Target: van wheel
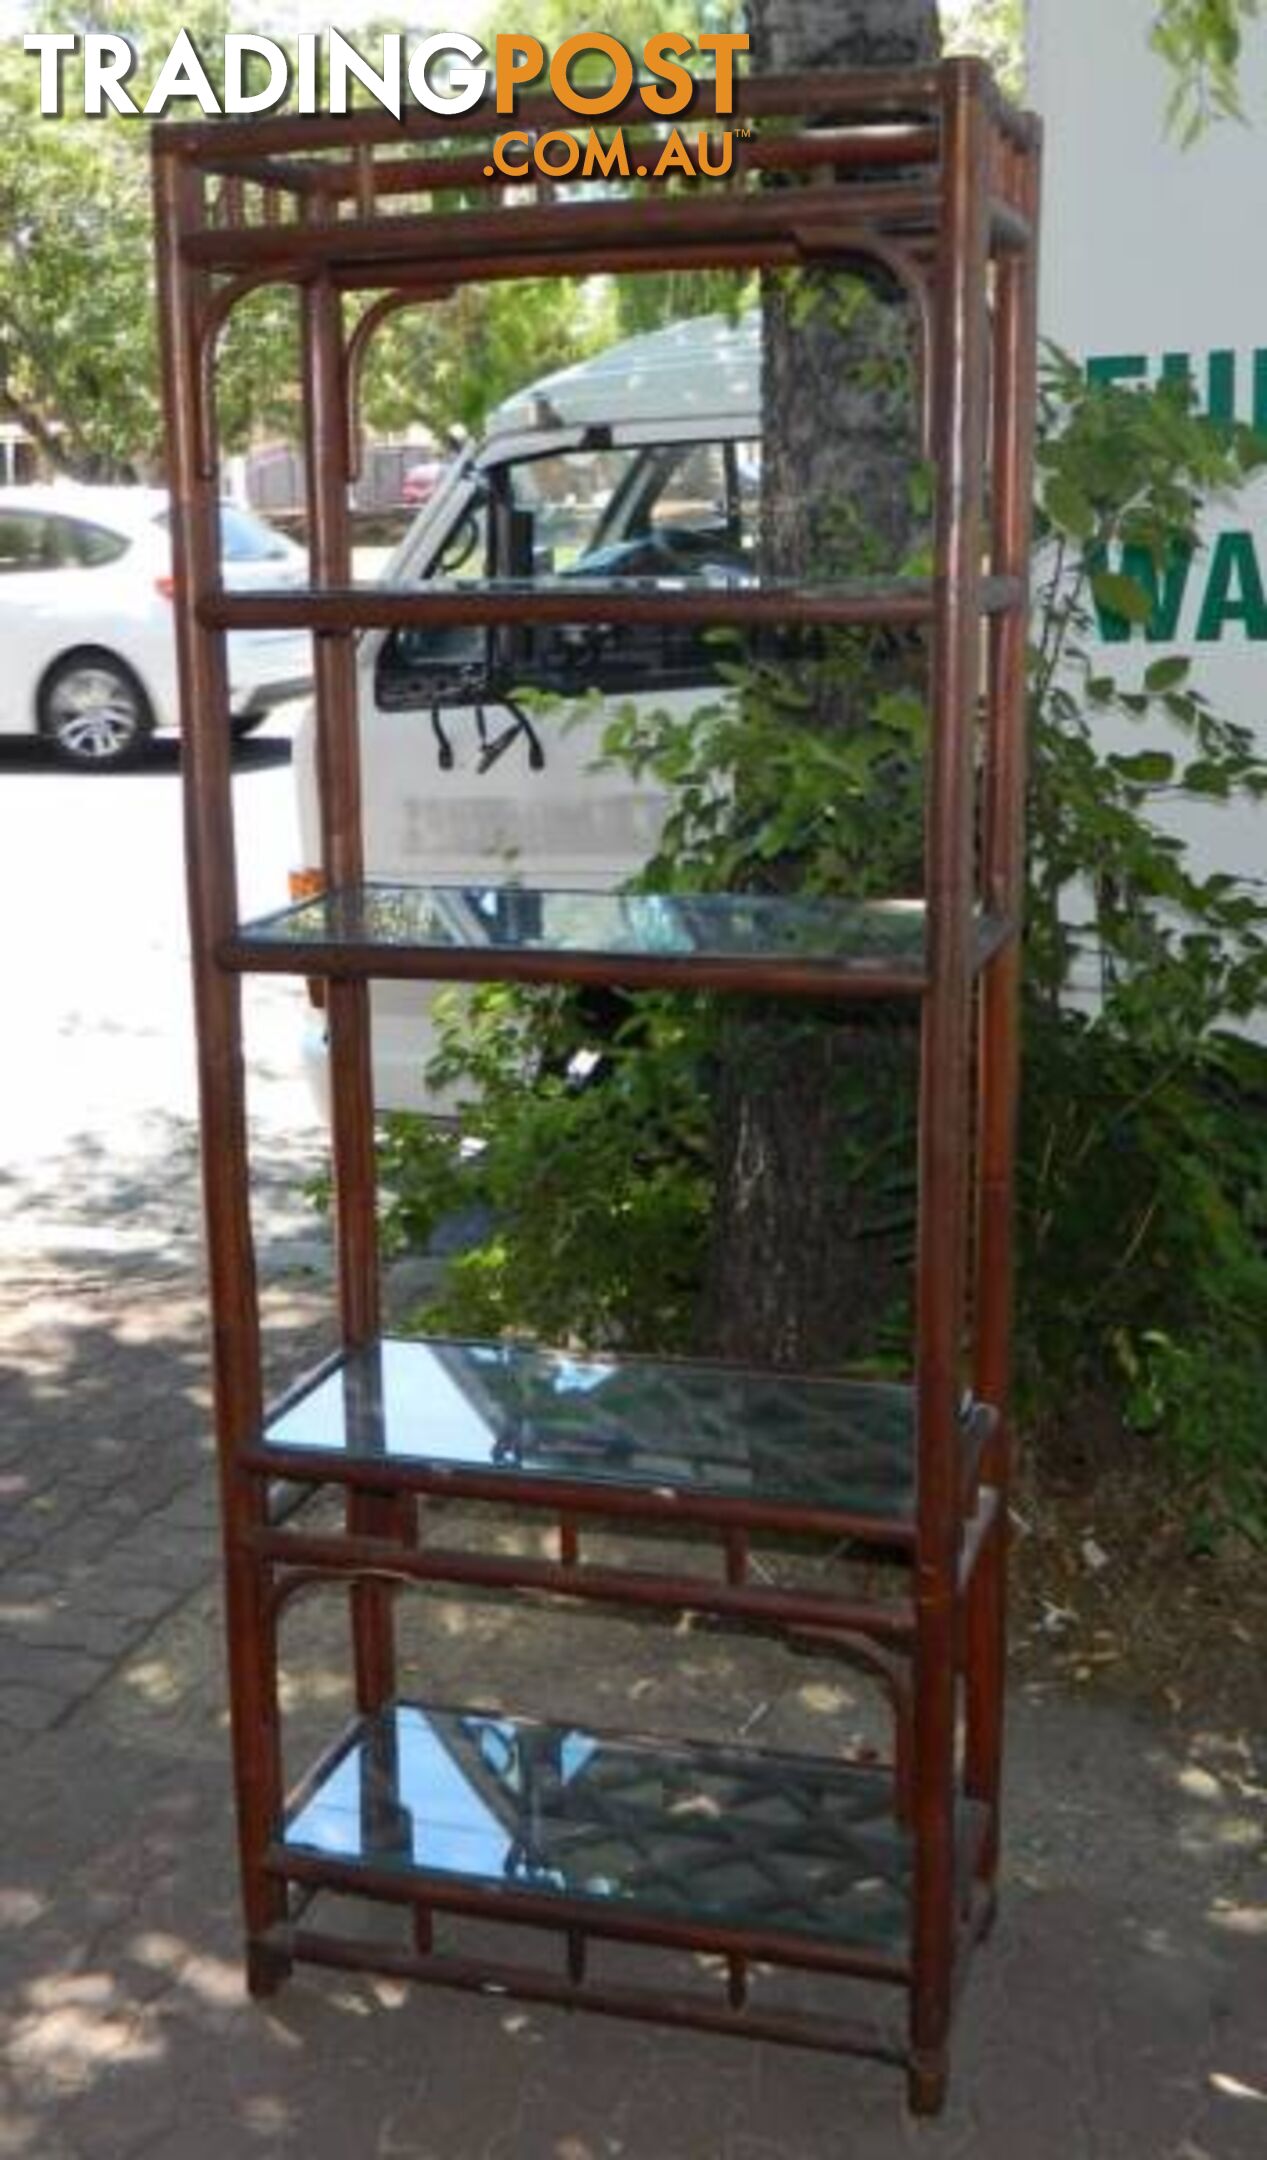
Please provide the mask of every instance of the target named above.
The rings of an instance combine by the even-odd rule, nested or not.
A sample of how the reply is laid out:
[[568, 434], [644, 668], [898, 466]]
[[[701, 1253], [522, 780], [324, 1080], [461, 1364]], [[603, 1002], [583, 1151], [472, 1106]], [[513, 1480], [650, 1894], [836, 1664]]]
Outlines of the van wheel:
[[124, 765], [136, 757], [154, 728], [148, 699], [135, 675], [118, 657], [103, 650], [86, 648], [64, 656], [47, 675], [38, 696], [38, 727], [64, 761], [79, 768], [99, 769]]

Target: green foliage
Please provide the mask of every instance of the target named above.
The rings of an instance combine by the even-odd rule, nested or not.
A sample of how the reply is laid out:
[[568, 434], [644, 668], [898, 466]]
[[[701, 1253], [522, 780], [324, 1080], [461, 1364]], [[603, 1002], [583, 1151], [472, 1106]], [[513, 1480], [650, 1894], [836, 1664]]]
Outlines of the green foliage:
[[387, 433], [421, 421], [442, 441], [454, 430], [477, 435], [490, 411], [513, 392], [611, 342], [619, 331], [611, 292], [553, 279], [460, 287], [448, 301], [427, 301], [387, 320], [369, 348], [364, 383], [364, 411], [368, 425]]
[[1160, 1448], [1192, 1481], [1194, 1502], [1207, 1526], [1221, 1520], [1267, 1538], [1267, 1474], [1257, 1382], [1267, 1341], [1267, 1149], [1262, 1140], [1267, 1058], [1261, 1049], [1218, 1031], [1159, 1055], [1130, 1015], [1058, 1013], [1031, 1001], [1027, 1014], [1020, 1204], [1020, 1381], [1023, 1407], [1059, 1422], [1097, 1393], [1115, 1401], [1126, 1426], [1157, 1436]]
[[429, 1325], [486, 1333], [525, 1330], [548, 1339], [674, 1350], [687, 1346], [708, 1216], [708, 1102], [699, 1080], [708, 1027], [703, 1009], [683, 999], [639, 998], [623, 1024], [606, 1031], [602, 1085], [585, 1086], [595, 1032], [583, 1001], [558, 993], [524, 993], [496, 985], [475, 994], [468, 1010], [451, 1000], [432, 1081], [477, 1090], [458, 1132], [400, 1115], [387, 1121], [379, 1160], [388, 1239], [417, 1247], [456, 1208], [489, 1211], [489, 1232], [456, 1260], [426, 1316]]
[[943, 11], [944, 48], [947, 53], [973, 53], [985, 59], [1009, 95], [1018, 99], [1023, 92], [1023, 0], [965, 0]]
[[[1261, 0], [1156, 0], [1149, 44], [1169, 68], [1174, 80], [1167, 112], [1167, 127], [1188, 147], [1215, 121], [1245, 118], [1239, 92], [1239, 72], [1246, 27], [1262, 20]], [[947, 52], [972, 52], [986, 58], [1011, 96], [1018, 97], [1023, 89], [1023, 0], [954, 0], [942, 10]]]
[[[25, 427], [57, 464], [83, 477], [127, 478], [161, 463], [148, 122], [120, 116], [84, 117], [80, 62], [64, 62], [64, 111], [59, 119], [39, 115], [39, 69], [16, 38], [0, 44], [0, 409]], [[284, 422], [292, 408], [274, 387], [292, 378], [293, 303], [265, 293], [251, 299], [229, 341], [219, 403], [227, 442], [239, 441], [252, 418]], [[231, 23], [228, 0], [202, 0], [178, 10], [172, 0], [97, 0], [91, 27], [130, 36], [142, 56], [129, 90], [142, 103], [178, 28], [187, 27], [210, 60]], [[65, 14], [48, 4], [35, 12], [31, 27], [65, 29]]]
[[1161, 1436], [1187, 1479], [1189, 1539], [1196, 1550], [1217, 1550], [1229, 1530], [1260, 1549], [1267, 1549], [1267, 1480], [1264, 1476], [1261, 1413], [1267, 1366], [1262, 1335], [1246, 1331], [1230, 1334], [1225, 1324], [1202, 1330], [1188, 1316], [1178, 1334], [1150, 1328], [1139, 1340], [1123, 1344], [1124, 1367], [1129, 1387], [1126, 1404], [1128, 1422], [1141, 1434]]
[[[159, 470], [162, 460], [149, 155], [151, 122], [112, 114], [84, 117], [79, 60], [64, 62], [64, 111], [58, 120], [39, 115], [39, 67], [14, 38], [0, 45], [0, 413], [24, 426], [57, 465], [82, 477], [125, 478]], [[701, 308], [742, 305], [740, 280], [722, 274], [595, 282], [580, 290], [567, 280], [473, 286], [389, 318], [370, 347], [363, 388], [363, 413], [371, 430], [390, 433], [421, 422], [443, 440], [454, 430], [477, 433], [490, 409], [512, 392], [622, 335]], [[297, 311], [294, 293], [267, 288], [249, 296], [235, 311], [224, 335], [217, 401], [222, 440], [233, 451], [261, 432], [297, 437], [296, 357]], [[189, 29], [215, 83], [224, 34], [235, 24], [230, 0], [94, 0], [91, 27], [128, 35], [141, 55], [129, 92], [141, 104], [180, 27]], [[581, 26], [563, 7], [533, 10], [532, 27], [549, 47]], [[629, 5], [608, 28], [640, 45], [660, 21]], [[65, 29], [65, 15], [45, 0], [30, 27]], [[703, 6], [699, 21], [722, 27], [727, 10]], [[355, 40], [372, 56], [376, 31], [364, 29]]]
[[[629, 703], [613, 715], [602, 734], [605, 760], [658, 783], [669, 803], [660, 846], [644, 876], [652, 889], [777, 891], [786, 887], [792, 865], [798, 890], [864, 897], [908, 889], [917, 859], [926, 707], [914, 688], [874, 688], [873, 638], [847, 633], [827, 636], [808, 646], [788, 638], [778, 658], [718, 658], [718, 675], [730, 693], [687, 714]], [[854, 724], [824, 728], [823, 712], [844, 706], [854, 711]], [[718, 639], [723, 653], [735, 642]]]
[[1149, 42], [1174, 73], [1175, 80], [1166, 120], [1185, 145], [1192, 143], [1213, 120], [1244, 117], [1239, 97], [1238, 78], [1244, 26], [1261, 18], [1260, 0], [1160, 0]]
[[[1019, 1223], [1022, 1380], [1030, 1404], [1050, 1414], [1098, 1389], [1116, 1398], [1126, 1422], [1153, 1432], [1193, 1480], [1194, 1503], [1205, 1525], [1267, 1526], [1267, 1462], [1254, 1393], [1242, 1383], [1261, 1366], [1267, 1331], [1267, 1155], [1255, 1116], [1267, 1088], [1267, 1054], [1225, 1030], [1267, 1003], [1267, 911], [1257, 889], [1225, 875], [1198, 876], [1164, 814], [1171, 795], [1218, 802], [1267, 794], [1267, 772], [1251, 732], [1213, 712], [1179, 652], [1148, 659], [1143, 635], [1157, 608], [1156, 578], [1104, 569], [1111, 557], [1159, 570], [1177, 547], [1196, 551], [1201, 508], [1233, 490], [1263, 462], [1263, 444], [1246, 430], [1197, 419], [1183, 387], [1087, 389], [1070, 363], [1055, 355], [1043, 385], [1036, 643], [1033, 670], [1025, 1075]], [[1090, 644], [1096, 606], [1113, 610], [1134, 627], [1135, 641], [1118, 649], [1131, 673], [1111, 676]]]

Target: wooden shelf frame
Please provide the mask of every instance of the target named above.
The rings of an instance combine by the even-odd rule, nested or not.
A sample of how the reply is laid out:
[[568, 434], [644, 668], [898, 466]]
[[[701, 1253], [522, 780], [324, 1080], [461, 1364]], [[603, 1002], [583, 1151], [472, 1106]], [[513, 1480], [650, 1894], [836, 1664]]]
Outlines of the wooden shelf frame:
[[[532, 601], [430, 594], [394, 601], [353, 584], [347, 499], [365, 324], [348, 334], [344, 292], [377, 292], [371, 328], [401, 304], [425, 304], [468, 279], [690, 266], [840, 264], [861, 253], [884, 265], [909, 291], [923, 332], [926, 434], [936, 454], [935, 578], [919, 593], [801, 598], [802, 619], [926, 622], [932, 647], [924, 966], [907, 987], [921, 1000], [921, 1074], [917, 1300], [918, 1498], [904, 1627], [910, 1671], [911, 1931], [901, 1979], [910, 2000], [904, 2059], [913, 2107], [934, 2110], [944, 2094], [951, 2010], [967, 1943], [992, 1903], [999, 1826], [1015, 1121], [1025, 771], [1024, 712], [1040, 142], [1037, 123], [1004, 104], [980, 64], [956, 60], [930, 72], [745, 82], [738, 117], [788, 123], [738, 148], [731, 182], [664, 200], [514, 203], [490, 184], [487, 210], [451, 206], [478, 181], [488, 120], [374, 115], [160, 127], [153, 132], [158, 253], [183, 725], [184, 799], [228, 1618], [232, 1739], [249, 1978], [261, 1993], [280, 1982], [295, 1956], [369, 1966], [378, 1953], [306, 1930], [276, 1842], [285, 1817], [277, 1675], [278, 1615], [297, 1582], [350, 1579], [357, 1704], [371, 1718], [395, 1699], [392, 1575], [419, 1578], [411, 1481], [348, 1482], [346, 1535], [324, 1542], [270, 1518], [242, 1044], [242, 970], [273, 963], [244, 937], [237, 900], [224, 639], [229, 626], [289, 621], [313, 630], [324, 873], [330, 886], [355, 891], [364, 881], [354, 639], [358, 625], [390, 620], [524, 620]], [[229, 598], [218, 573], [216, 344], [237, 303], [271, 280], [299, 289], [312, 596]], [[375, 953], [326, 958], [336, 1235], [342, 1344], [353, 1351], [380, 1334], [368, 990]], [[563, 607], [696, 618], [697, 594], [542, 597], [540, 619]], [[955, 1422], [964, 1384], [999, 1414], [965, 1494]], [[690, 2021], [876, 2052], [863, 2034], [827, 2041], [812, 2018], [746, 2023], [733, 2004]], [[450, 1986], [502, 1985], [418, 1936], [417, 1952], [395, 1965]], [[520, 1975], [523, 1993], [645, 2016], [646, 2000], [582, 1990], [574, 1972], [565, 1984]], [[957, 1812], [966, 1803], [980, 1818], [970, 1915], [959, 1879]], [[532, 130], [576, 121], [550, 101], [531, 101], [520, 118]], [[976, 907], [1008, 928], [979, 964]], [[842, 1643], [859, 1616], [840, 1600], [819, 1619]], [[744, 1941], [730, 1946], [743, 1995]], [[631, 1918], [629, 1940], [658, 1939]], [[644, 120], [632, 107], [604, 124]]]

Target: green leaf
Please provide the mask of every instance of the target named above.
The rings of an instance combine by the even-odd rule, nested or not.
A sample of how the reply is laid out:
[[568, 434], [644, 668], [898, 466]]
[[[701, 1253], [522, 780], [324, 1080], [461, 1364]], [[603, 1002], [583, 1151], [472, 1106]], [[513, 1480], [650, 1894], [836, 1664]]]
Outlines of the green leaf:
[[1100, 571], [1093, 577], [1092, 584], [1095, 597], [1106, 612], [1120, 616], [1133, 623], [1146, 624], [1152, 618], [1154, 604], [1151, 597], [1135, 579], [1120, 573]]
[[1092, 505], [1081, 491], [1067, 476], [1058, 474], [1048, 480], [1044, 490], [1044, 507], [1052, 522], [1080, 541], [1088, 541], [1096, 530], [1096, 517]]
[[1110, 761], [1115, 771], [1132, 784], [1152, 786], [1165, 785], [1172, 779], [1176, 763], [1168, 753], [1156, 751], [1144, 751], [1130, 756], [1114, 755]]
[[1199, 760], [1185, 767], [1182, 777], [1182, 784], [1187, 791], [1217, 799], [1225, 799], [1230, 793], [1230, 780], [1222, 767], [1211, 761]]
[[1174, 689], [1180, 683], [1184, 681], [1191, 671], [1191, 662], [1187, 657], [1177, 656], [1159, 659], [1149, 666], [1144, 677], [1145, 688], [1152, 694], [1161, 694]]

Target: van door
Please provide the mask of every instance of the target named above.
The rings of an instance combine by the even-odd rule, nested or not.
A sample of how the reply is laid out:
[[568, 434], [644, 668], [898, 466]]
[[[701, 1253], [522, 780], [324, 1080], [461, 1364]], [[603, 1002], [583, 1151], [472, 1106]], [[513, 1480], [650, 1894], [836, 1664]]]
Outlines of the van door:
[[[658, 787], [618, 769], [594, 770], [607, 717], [631, 698], [685, 713], [716, 689], [717, 648], [706, 633], [647, 624], [399, 629], [362, 648], [361, 723], [367, 873], [374, 878], [436, 884], [518, 883], [530, 888], [613, 889], [640, 870], [657, 846], [666, 806]], [[422, 578], [546, 580], [686, 577], [730, 583], [752, 576], [760, 446], [749, 438], [650, 440], [645, 425], [631, 441], [605, 429], [540, 446], [523, 437], [505, 455], [487, 454], [478, 481], [432, 559], [414, 570]], [[429, 993], [407, 984], [375, 987], [375, 1073], [379, 1107], [419, 1107], [428, 1041], [418, 1035]]]
[[[705, 634], [650, 625], [577, 625], [504, 629], [398, 630], [381, 640], [375, 659], [365, 744], [368, 864], [374, 875], [435, 883], [513, 877], [526, 884], [611, 888], [640, 868], [656, 845], [665, 807], [656, 789], [621, 772], [593, 770], [608, 707], [632, 697], [689, 709], [716, 680], [715, 650]], [[531, 580], [682, 576], [730, 581], [750, 575], [757, 447], [733, 441], [596, 445], [592, 437], [579, 445], [488, 464], [480, 490], [428, 573], [433, 576]]]

